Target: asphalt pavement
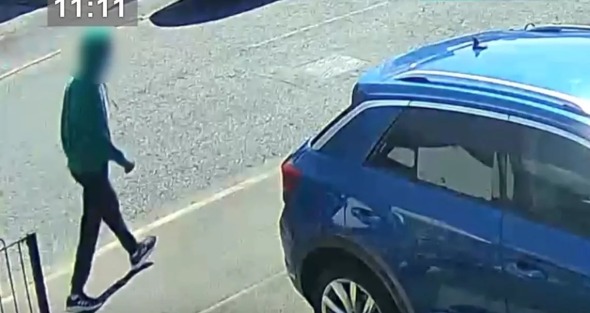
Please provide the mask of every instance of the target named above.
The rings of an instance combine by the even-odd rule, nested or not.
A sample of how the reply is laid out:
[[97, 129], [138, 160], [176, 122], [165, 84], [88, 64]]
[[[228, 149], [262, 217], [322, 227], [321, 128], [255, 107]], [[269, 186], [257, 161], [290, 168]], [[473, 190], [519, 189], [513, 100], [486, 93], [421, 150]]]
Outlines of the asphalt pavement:
[[[219, 190], [281, 158], [348, 104], [350, 90], [359, 71], [388, 57], [419, 45], [462, 33], [491, 28], [522, 26], [526, 23], [583, 23], [590, 12], [590, 1], [471, 1], [283, 0], [256, 10], [219, 21], [196, 26], [177, 28], [157, 28], [145, 20], [139, 26], [118, 29], [119, 55], [111, 81], [111, 95], [119, 105], [112, 110], [114, 138], [138, 163], [137, 171], [126, 177], [114, 167], [115, 187], [119, 190], [124, 213], [133, 227], [139, 227], [188, 205], [212, 190]], [[13, 28], [0, 38], [0, 73], [59, 47], [64, 52], [0, 81], [0, 233], [0, 237], [13, 239], [28, 231], [38, 230], [48, 273], [69, 263], [77, 235], [77, 225], [80, 215], [79, 190], [68, 175], [58, 141], [58, 124], [62, 93], [74, 60], [71, 50], [77, 30], [66, 28], [43, 29], [40, 13]], [[140, 5], [145, 16], [152, 10], [167, 4], [165, 0], [143, 0]], [[231, 216], [209, 222], [220, 228], [231, 222]], [[216, 284], [231, 286], [231, 279], [220, 277]], [[268, 237], [276, 234], [268, 227]]]

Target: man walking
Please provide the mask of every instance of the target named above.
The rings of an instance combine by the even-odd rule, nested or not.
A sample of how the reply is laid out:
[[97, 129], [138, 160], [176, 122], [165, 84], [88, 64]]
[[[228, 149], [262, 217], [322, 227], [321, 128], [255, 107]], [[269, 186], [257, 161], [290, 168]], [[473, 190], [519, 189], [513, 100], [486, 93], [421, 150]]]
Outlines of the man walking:
[[124, 168], [125, 173], [130, 173], [136, 166], [112, 143], [108, 122], [108, 110], [109, 106], [105, 83], [105, 78], [112, 52], [113, 41], [109, 30], [96, 28], [86, 32], [83, 36], [80, 48], [80, 68], [66, 88], [64, 96], [61, 120], [61, 134], [62, 146], [68, 162], [68, 167], [74, 179], [83, 189], [83, 212], [80, 228], [80, 233], [71, 285], [71, 291], [66, 301], [67, 312], [85, 312], [95, 310], [102, 306], [104, 300], [92, 298], [85, 294], [84, 288], [89, 276], [101, 223], [103, 220], [129, 254], [132, 271], [142, 266], [154, 249], [157, 239], [151, 235], [139, 243], [126, 226], [120, 211], [118, 198], [109, 181], [109, 161], [113, 161]]

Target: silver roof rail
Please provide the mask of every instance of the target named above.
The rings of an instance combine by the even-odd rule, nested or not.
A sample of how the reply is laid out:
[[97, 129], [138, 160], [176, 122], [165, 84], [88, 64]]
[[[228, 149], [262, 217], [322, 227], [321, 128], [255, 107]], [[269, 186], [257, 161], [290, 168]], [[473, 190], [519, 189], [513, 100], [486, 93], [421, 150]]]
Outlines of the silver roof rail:
[[483, 76], [453, 72], [433, 70], [411, 70], [399, 74], [395, 76], [395, 79], [403, 80], [404, 79], [421, 78], [426, 79], [433, 76], [448, 78], [453, 78], [488, 83], [532, 92], [564, 101], [573, 105], [586, 114], [590, 114], [590, 100], [588, 100], [573, 96], [560, 92], [540, 87], [505, 80], [501, 79]]
[[533, 24], [527, 24], [523, 29], [527, 31], [540, 32], [550, 32], [573, 31], [590, 31], [590, 25], [576, 24], [553, 24], [541, 25], [537, 26]]

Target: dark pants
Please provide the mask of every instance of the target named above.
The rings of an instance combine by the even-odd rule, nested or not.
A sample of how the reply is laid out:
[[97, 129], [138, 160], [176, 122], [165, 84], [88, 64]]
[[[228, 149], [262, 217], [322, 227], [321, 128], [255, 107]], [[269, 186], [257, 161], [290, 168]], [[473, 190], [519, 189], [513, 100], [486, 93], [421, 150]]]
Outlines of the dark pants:
[[107, 164], [99, 172], [93, 173], [72, 173], [73, 178], [83, 187], [83, 213], [80, 228], [80, 236], [76, 254], [76, 259], [71, 284], [71, 290], [72, 294], [78, 294], [82, 293], [89, 276], [100, 229], [101, 221], [104, 221], [111, 230], [116, 236], [124, 248], [131, 254], [136, 250], [137, 242], [133, 235], [126, 226], [120, 211], [118, 198], [109, 181], [109, 170]]

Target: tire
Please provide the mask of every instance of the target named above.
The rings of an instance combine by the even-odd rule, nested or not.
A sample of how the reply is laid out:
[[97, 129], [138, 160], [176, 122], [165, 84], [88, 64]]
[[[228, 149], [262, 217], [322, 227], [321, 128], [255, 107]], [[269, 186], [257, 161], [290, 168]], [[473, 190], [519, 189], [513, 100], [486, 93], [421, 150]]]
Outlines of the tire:
[[322, 271], [317, 279], [310, 297], [311, 303], [315, 313], [333, 313], [330, 310], [322, 311], [323, 307], [322, 301], [325, 290], [328, 294], [328, 298], [332, 299], [332, 302], [342, 308], [342, 303], [337, 296], [333, 288], [328, 292], [327, 289], [331, 283], [341, 284], [347, 292], [351, 282], [357, 285], [357, 310], [352, 312], [363, 312], [364, 303], [362, 293], [367, 293], [374, 301], [377, 310], [369, 311], [371, 313], [398, 313], [399, 311], [389, 293], [380, 280], [371, 272], [363, 266], [350, 262], [343, 262], [345, 263], [332, 265]]

